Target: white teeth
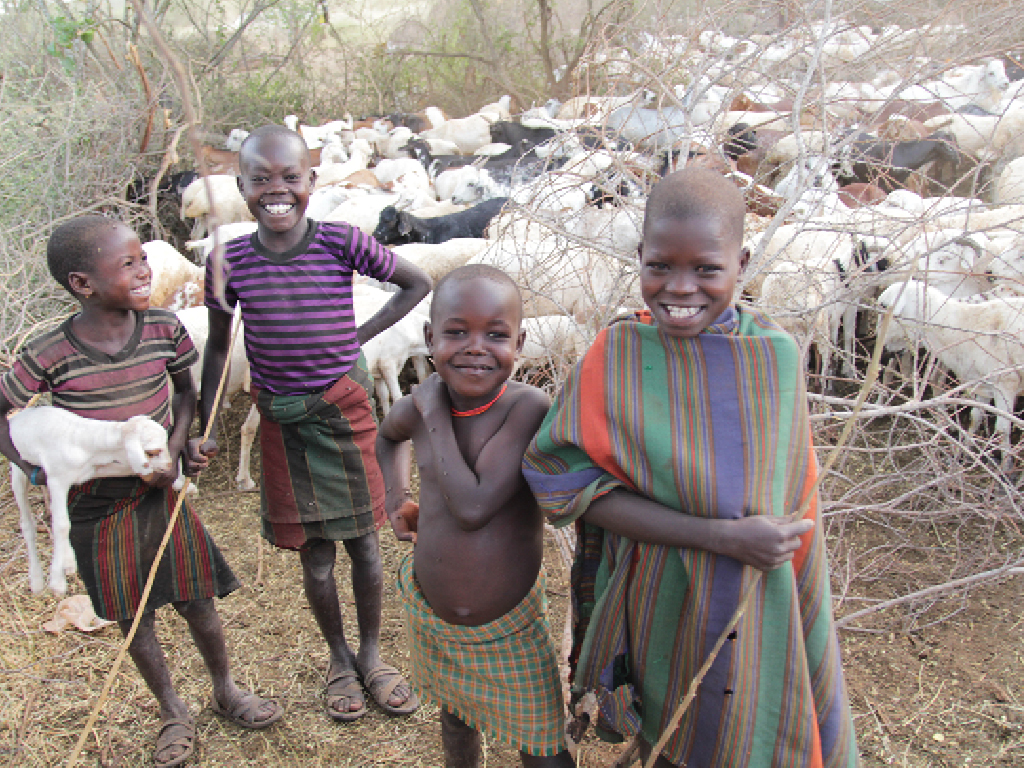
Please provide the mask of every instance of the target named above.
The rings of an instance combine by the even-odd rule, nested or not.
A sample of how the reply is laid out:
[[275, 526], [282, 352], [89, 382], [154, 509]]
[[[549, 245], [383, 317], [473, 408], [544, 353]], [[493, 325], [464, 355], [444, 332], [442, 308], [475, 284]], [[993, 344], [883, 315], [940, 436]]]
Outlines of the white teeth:
[[701, 311], [701, 307], [690, 307], [668, 306], [666, 309], [671, 317], [677, 319], [686, 319], [694, 317]]
[[148, 297], [151, 292], [151, 287], [148, 285], [143, 287], [131, 290], [132, 295], [143, 297], [142, 296]]
[[266, 204], [264, 207], [267, 211], [273, 215], [281, 215], [285, 214], [291, 210], [293, 206], [290, 204], [276, 203], [278, 204]]

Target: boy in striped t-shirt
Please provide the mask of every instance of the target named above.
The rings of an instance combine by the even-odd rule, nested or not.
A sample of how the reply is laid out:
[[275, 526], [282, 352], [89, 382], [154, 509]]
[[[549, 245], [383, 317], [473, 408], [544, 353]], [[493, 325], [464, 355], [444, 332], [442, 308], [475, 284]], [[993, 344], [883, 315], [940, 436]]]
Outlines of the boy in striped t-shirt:
[[[241, 147], [239, 187], [258, 225], [257, 233], [228, 242], [225, 255], [226, 304], [241, 307], [255, 400], [261, 415], [262, 485], [262, 536], [275, 546], [299, 551], [306, 596], [329, 647], [326, 693], [327, 715], [338, 721], [353, 721], [367, 712], [362, 685], [388, 714], [411, 714], [420, 702], [398, 670], [381, 661], [379, 645], [383, 574], [376, 531], [385, 520], [383, 483], [374, 450], [376, 427], [371, 393], [372, 382], [359, 346], [397, 322], [431, 290], [430, 278], [424, 273], [349, 224], [311, 221], [304, 216], [315, 180], [306, 146], [300, 135], [279, 126], [263, 126], [252, 133]], [[226, 360], [232, 316], [214, 295], [215, 276], [211, 259], [206, 278], [209, 336], [204, 364], [201, 418], [205, 427], [213, 408], [212, 396]], [[339, 539], [350, 556], [360, 642], [359, 654], [352, 653], [345, 639], [333, 570]], [[355, 272], [398, 285], [399, 291], [382, 309], [358, 328], [353, 314], [352, 281]], [[212, 441], [200, 450], [212, 456], [217, 445]]]
[[[172, 469], [145, 482], [136, 476], [103, 478], [72, 487], [69, 495], [70, 539], [83, 582], [98, 616], [118, 622], [123, 634], [129, 630], [157, 550], [165, 532], [174, 500], [171, 488], [180, 456], [187, 474], [194, 474], [207, 465], [207, 458], [184, 450], [196, 399], [189, 370], [197, 355], [187, 332], [172, 312], [149, 308], [151, 273], [138, 237], [124, 225], [100, 216], [85, 216], [58, 226], [46, 246], [49, 271], [81, 304], [81, 311], [54, 329], [31, 339], [0, 383], [0, 450], [38, 485], [46, 484], [45, 472], [24, 461], [12, 444], [6, 416], [12, 408], [26, 406], [34, 393], [50, 391], [54, 405], [91, 419], [119, 421], [138, 415], [148, 416], [168, 429]], [[196, 728], [185, 702], [176, 694], [154, 627], [154, 611], [169, 602], [186, 621], [213, 680], [212, 710], [246, 728], [264, 728], [281, 718], [280, 705], [239, 689], [230, 675], [223, 629], [212, 598], [225, 596], [240, 585], [196, 515], [183, 504], [129, 652], [160, 706], [161, 723], [153, 763], [163, 768], [182, 764], [194, 751]]]

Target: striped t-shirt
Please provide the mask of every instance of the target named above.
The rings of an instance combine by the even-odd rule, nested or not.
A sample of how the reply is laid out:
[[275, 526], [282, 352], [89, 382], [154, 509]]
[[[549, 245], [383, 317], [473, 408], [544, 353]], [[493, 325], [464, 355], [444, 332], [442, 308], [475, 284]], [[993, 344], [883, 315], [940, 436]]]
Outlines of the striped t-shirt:
[[[279, 254], [263, 248], [256, 233], [230, 240], [225, 247], [226, 301], [230, 307], [241, 304], [246, 350], [254, 386], [278, 395], [299, 395], [325, 389], [347, 373], [355, 363], [360, 353], [352, 296], [352, 281], [354, 272], [382, 281], [389, 280], [395, 268], [395, 254], [350, 224], [310, 221], [307, 235], [294, 249]], [[224, 310], [214, 296], [213, 259], [208, 260], [205, 282], [207, 308]]]
[[64, 408], [86, 418], [121, 422], [137, 415], [147, 415], [168, 429], [171, 425], [169, 376], [188, 369], [197, 360], [197, 353], [187, 332], [173, 312], [161, 309], [150, 309], [136, 315], [136, 328], [131, 338], [122, 350], [111, 356], [82, 342], [74, 333], [71, 318], [52, 330], [35, 337], [27, 343], [8, 372], [0, 380], [0, 391], [16, 407], [25, 407], [35, 393], [51, 391], [53, 405]]

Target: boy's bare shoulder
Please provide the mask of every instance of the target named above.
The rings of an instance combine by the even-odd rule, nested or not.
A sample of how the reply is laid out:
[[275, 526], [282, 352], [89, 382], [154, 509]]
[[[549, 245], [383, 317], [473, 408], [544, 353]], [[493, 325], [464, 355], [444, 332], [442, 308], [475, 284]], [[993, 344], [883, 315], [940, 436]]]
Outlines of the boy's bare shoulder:
[[422, 423], [422, 419], [413, 399], [412, 395], [405, 395], [393, 404], [390, 410], [381, 423], [379, 430], [381, 435], [387, 439], [394, 441], [402, 441], [410, 439], [418, 427]]
[[511, 409], [517, 409], [517, 416], [524, 417], [530, 414], [539, 414], [541, 421], [551, 406], [551, 399], [544, 391], [532, 385], [516, 381], [508, 381], [508, 393], [514, 400]]

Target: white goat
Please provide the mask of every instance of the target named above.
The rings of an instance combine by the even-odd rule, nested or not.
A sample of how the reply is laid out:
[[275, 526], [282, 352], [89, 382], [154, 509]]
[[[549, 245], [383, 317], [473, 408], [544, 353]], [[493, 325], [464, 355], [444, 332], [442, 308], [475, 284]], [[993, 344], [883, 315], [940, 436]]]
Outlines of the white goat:
[[[194, 389], [200, 393], [202, 362], [209, 333], [208, 310], [204, 307], [194, 307], [178, 311], [176, 314], [188, 332], [199, 355], [199, 362], [191, 368]], [[249, 391], [250, 381], [249, 365], [244, 346], [244, 327], [237, 332], [226, 363], [230, 368], [223, 389], [222, 397], [225, 403], [236, 393]], [[239, 464], [236, 479], [237, 488], [244, 491], [253, 490], [256, 486], [251, 476], [250, 461], [251, 450], [260, 421], [259, 412], [253, 403], [241, 428], [241, 444], [239, 452]], [[190, 487], [197, 490], [197, 485], [193, 483]]]
[[150, 306], [168, 308], [175, 310], [202, 303], [203, 293], [204, 270], [190, 261], [167, 242], [158, 240], [142, 244], [151, 271]]
[[[24, 410], [9, 417], [11, 440], [24, 460], [44, 469], [50, 498], [53, 548], [49, 585], [54, 594], [63, 595], [67, 590], [66, 575], [75, 571], [75, 559], [69, 540], [70, 526], [67, 499], [71, 487], [95, 478], [138, 475], [148, 481], [154, 473], [168, 470], [171, 465], [166, 432], [162, 426], [146, 416], [136, 416], [124, 422], [102, 421], [84, 418], [64, 409], [48, 406], [40, 406]], [[36, 523], [28, 502], [29, 477], [15, 464], [11, 462], [11, 486], [21, 514], [21, 528], [28, 550], [30, 586], [33, 592], [41, 592], [45, 585], [36, 543]]]
[[[1002, 469], [1007, 471], [1012, 464], [1010, 423], [1004, 414], [1012, 414], [1015, 397], [1024, 390], [1024, 298], [1003, 298], [980, 302], [966, 302], [949, 298], [936, 289], [916, 280], [909, 280], [904, 284], [892, 285], [883, 292], [878, 301], [883, 308], [893, 307], [893, 317], [913, 325], [918, 339], [943, 365], [955, 374], [961, 383], [976, 389], [983, 395], [994, 400], [998, 411], [995, 428], [997, 434], [1001, 435]], [[972, 413], [972, 429], [976, 424], [976, 418]]]
[[[236, 176], [228, 175], [211, 175], [204, 178], [197, 178], [182, 192], [181, 218], [196, 218], [192, 232], [192, 238], [197, 239], [205, 235], [211, 223], [222, 224], [255, 220], [239, 190]], [[206, 182], [210, 185], [212, 197], [207, 194]], [[211, 221], [215, 215], [216, 221]]]

